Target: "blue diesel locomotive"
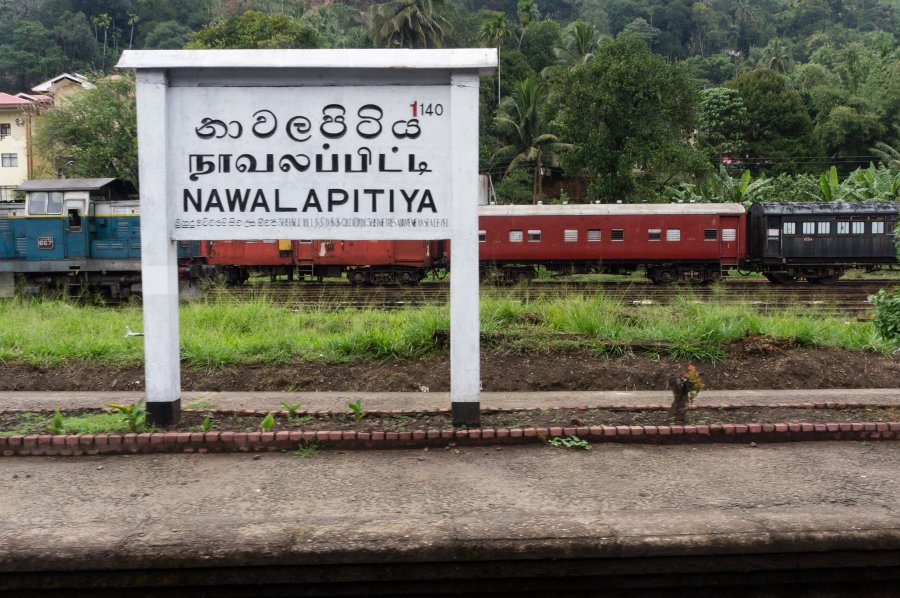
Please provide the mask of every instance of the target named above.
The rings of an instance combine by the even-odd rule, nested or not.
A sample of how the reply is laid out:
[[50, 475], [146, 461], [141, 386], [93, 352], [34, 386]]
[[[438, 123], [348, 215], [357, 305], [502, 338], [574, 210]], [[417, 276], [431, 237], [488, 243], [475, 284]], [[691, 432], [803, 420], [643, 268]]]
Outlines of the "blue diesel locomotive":
[[[0, 297], [14, 296], [17, 283], [24, 284], [24, 292], [31, 293], [48, 290], [61, 295], [77, 295], [83, 292], [99, 293], [114, 303], [140, 293], [141, 285], [139, 200], [134, 185], [112, 177], [96, 179], [58, 179], [25, 181], [18, 189], [26, 194], [24, 202], [0, 204]], [[201, 273], [200, 242], [179, 243], [180, 278], [187, 284]]]

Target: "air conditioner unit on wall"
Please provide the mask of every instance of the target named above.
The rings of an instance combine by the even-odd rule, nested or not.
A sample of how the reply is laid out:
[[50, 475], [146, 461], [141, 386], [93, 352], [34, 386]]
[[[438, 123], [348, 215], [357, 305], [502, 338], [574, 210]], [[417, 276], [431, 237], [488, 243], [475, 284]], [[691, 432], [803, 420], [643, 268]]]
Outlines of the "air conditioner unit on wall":
[[21, 126], [23, 126], [25, 122], [26, 121], [22, 118], [16, 118], [15, 121], [16, 125]]

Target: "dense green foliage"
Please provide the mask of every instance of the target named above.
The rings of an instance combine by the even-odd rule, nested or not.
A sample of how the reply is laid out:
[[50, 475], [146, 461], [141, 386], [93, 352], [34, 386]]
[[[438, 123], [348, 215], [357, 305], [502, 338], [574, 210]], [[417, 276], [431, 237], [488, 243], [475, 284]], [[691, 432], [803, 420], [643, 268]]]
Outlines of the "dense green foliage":
[[50, 110], [39, 119], [35, 139], [37, 149], [57, 171], [43, 176], [52, 177], [58, 174], [69, 178], [120, 177], [138, 185], [136, 106], [134, 100], [134, 81], [127, 76], [99, 80], [95, 88], [81, 92], [65, 103]]
[[[544, 180], [589, 176], [590, 198], [650, 201], [666, 198], [666, 188], [705, 197], [722, 182], [715, 173], [723, 162], [735, 178], [749, 169], [755, 181], [765, 175], [769, 190], [805, 198], [819, 186], [819, 176], [834, 165], [840, 178], [879, 161], [897, 173], [900, 163], [900, 6], [892, 0], [438, 0], [0, 0], [0, 91], [21, 92], [64, 71], [80, 71], [98, 79], [112, 73], [121, 52], [128, 48], [254, 48], [495, 47], [500, 52], [500, 74], [482, 81], [480, 132], [484, 171], [492, 175], [496, 186], [524, 201], [521, 170], [531, 182], [531, 200], [541, 199]], [[544, 134], [556, 137], [551, 161], [522, 135], [514, 141], [509, 118], [525, 81], [544, 80], [532, 114], [539, 117], [531, 142]]]

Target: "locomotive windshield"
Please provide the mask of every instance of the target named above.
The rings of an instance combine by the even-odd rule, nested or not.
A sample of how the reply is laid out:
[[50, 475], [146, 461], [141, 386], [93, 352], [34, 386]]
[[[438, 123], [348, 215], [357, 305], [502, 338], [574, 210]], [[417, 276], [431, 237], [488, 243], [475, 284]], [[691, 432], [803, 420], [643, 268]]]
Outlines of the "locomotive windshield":
[[62, 214], [63, 202], [63, 192], [46, 192], [40, 191], [29, 193], [28, 198], [29, 203], [28, 212], [31, 215]]

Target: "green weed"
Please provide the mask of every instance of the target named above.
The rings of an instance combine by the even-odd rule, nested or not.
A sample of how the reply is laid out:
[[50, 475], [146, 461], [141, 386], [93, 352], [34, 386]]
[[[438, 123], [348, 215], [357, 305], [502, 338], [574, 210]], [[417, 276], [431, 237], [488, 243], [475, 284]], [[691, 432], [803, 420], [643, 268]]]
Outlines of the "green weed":
[[359, 400], [355, 402], [348, 403], [348, 407], [351, 411], [353, 417], [355, 421], [359, 421], [365, 417], [365, 413], [363, 409], [362, 402], [363, 401]]
[[558, 448], [575, 449], [590, 450], [590, 446], [587, 441], [576, 436], [572, 435], [567, 437], [555, 437], [546, 442], [549, 445]]
[[115, 410], [123, 414], [128, 425], [130, 431], [136, 433], [143, 427], [146, 415], [142, 407], [144, 400], [143, 398], [135, 403], [126, 406], [115, 404], [107, 404], [106, 406]]

